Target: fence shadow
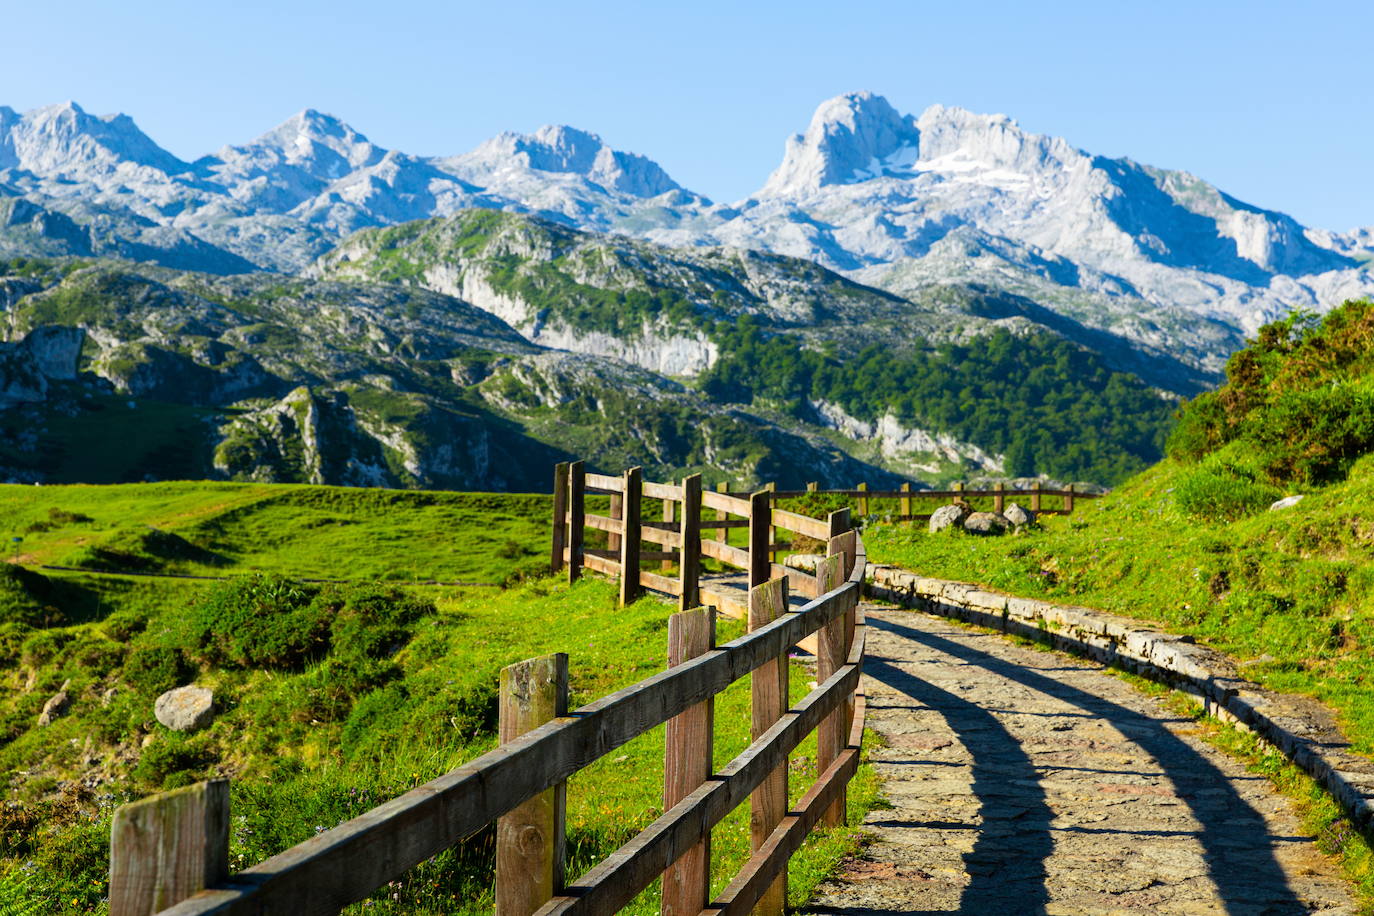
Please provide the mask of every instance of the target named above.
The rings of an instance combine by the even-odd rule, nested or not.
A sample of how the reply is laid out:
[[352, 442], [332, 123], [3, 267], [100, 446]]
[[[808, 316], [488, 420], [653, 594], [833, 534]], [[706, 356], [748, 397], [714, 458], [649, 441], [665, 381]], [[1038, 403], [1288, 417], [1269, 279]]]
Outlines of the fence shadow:
[[[1273, 844], [1295, 839], [1272, 835], [1262, 816], [1239, 795], [1226, 776], [1202, 755], [1151, 717], [959, 642], [870, 615], [868, 625], [915, 642], [1072, 705], [1125, 731], [1136, 745], [1149, 754], [1177, 788], [1199, 827], [1194, 833], [1203, 848], [1209, 875], [1228, 913], [1304, 914], [1309, 910], [1294, 893], [1272, 850]], [[958, 913], [987, 913], [998, 909], [1018, 913], [1042, 912], [1047, 901], [1043, 867], [1035, 869], [1053, 849], [1052, 815], [1031, 760], [991, 712], [909, 675], [871, 653], [864, 668], [867, 674], [941, 713], [973, 756], [974, 793], [981, 799], [984, 824], [996, 821], [999, 809], [1026, 809], [1014, 821], [1013, 843], [1000, 835], [994, 843], [980, 838], [968, 857], [971, 877]], [[1000, 866], [987, 873], [988, 862]]]

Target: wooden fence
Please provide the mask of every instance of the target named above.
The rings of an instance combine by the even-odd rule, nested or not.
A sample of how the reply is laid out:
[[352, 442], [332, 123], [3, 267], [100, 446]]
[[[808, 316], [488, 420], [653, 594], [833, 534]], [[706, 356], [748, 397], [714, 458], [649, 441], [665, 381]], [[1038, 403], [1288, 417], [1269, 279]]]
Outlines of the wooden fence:
[[[619, 477], [585, 474], [580, 462], [559, 466], [552, 561], [575, 579], [584, 567], [619, 576], [624, 601], [646, 586], [678, 597], [684, 609], [668, 621], [668, 670], [568, 713], [568, 657], [560, 654], [524, 661], [501, 672], [500, 747], [420, 787], [230, 877], [227, 869], [228, 790], [221, 779], [123, 806], [112, 825], [110, 916], [329, 914], [369, 896], [405, 871], [496, 822], [496, 912], [502, 916], [613, 913], [661, 875], [663, 915], [782, 913], [788, 860], [816, 824], [843, 824], [846, 786], [858, 767], [864, 719], [860, 682], [865, 630], [857, 612], [865, 561], [862, 545], [844, 510], [823, 521], [770, 508], [767, 492], [743, 497], [701, 489], [699, 477], [674, 485], [643, 482], [636, 468]], [[586, 874], [569, 881], [563, 873], [564, 789], [569, 776], [661, 723], [666, 725], [664, 814]], [[747, 635], [716, 647], [713, 612], [698, 607], [702, 555], [746, 571]], [[712, 775], [713, 697], [746, 674], [751, 675], [752, 744]], [[710, 829], [747, 799], [751, 806], [752, 856], [720, 895], [709, 898]], [[785, 571], [771, 563], [773, 526], [792, 528], [825, 542], [827, 556], [814, 575]], [[788, 810], [788, 756], [812, 730], [818, 732], [818, 777], [795, 806]], [[813, 634], [817, 645], [815, 690], [787, 709], [789, 652]], [[702, 528], [727, 532], [733, 527], [749, 527], [748, 549], [700, 536]], [[585, 513], [585, 493], [605, 493], [620, 502], [607, 517]], [[582, 541], [589, 527], [617, 538], [607, 550], [588, 550]], [[642, 522], [644, 498], [664, 502], [664, 522]], [[642, 568], [654, 562], [676, 566], [676, 577]], [[811, 599], [796, 609], [788, 605], [789, 588]], [[642, 541], [675, 549], [644, 552]], [[725, 517], [701, 521], [703, 507]]]
[[[852, 489], [820, 489], [817, 483], [809, 483], [806, 490], [770, 491], [775, 499], [803, 497], [812, 494], [839, 496], [852, 501], [857, 514], [862, 518], [872, 514], [880, 514], [894, 521], [910, 521], [929, 520], [930, 514], [913, 511], [920, 501], [936, 501], [941, 503], [963, 501], [977, 508], [984, 507], [1000, 513], [1009, 501], [1019, 501], [1023, 506], [1038, 514], [1072, 514], [1077, 500], [1100, 498], [1102, 494], [1077, 490], [1072, 483], [1061, 489], [1036, 488], [1016, 489], [999, 484], [986, 489], [970, 489], [957, 482], [948, 490], [914, 490], [909, 482], [894, 490], [872, 490], [862, 481]], [[896, 501], [896, 513], [870, 512], [874, 501]]]

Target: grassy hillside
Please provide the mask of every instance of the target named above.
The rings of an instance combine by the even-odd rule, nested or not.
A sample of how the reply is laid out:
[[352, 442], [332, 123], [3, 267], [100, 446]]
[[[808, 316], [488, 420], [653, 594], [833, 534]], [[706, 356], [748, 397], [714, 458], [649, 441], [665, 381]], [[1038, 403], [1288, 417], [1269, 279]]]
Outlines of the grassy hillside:
[[[1039, 529], [1006, 539], [933, 535], [911, 526], [880, 526], [866, 537], [871, 557], [932, 575], [985, 584], [1014, 593], [1069, 601], [1139, 618], [1174, 632], [1188, 633], [1242, 661], [1246, 675], [1272, 688], [1315, 695], [1336, 709], [1358, 751], [1374, 753], [1374, 542], [1374, 303], [1352, 301], [1319, 322], [1302, 316], [1264, 328], [1252, 345], [1231, 358], [1226, 385], [1187, 404], [1170, 447], [1172, 457], [1068, 517], [1046, 518]], [[1272, 501], [1303, 493], [1297, 505], [1270, 511]]]
[[[0, 767], [8, 803], [0, 807], [0, 906], [25, 899], [45, 913], [104, 913], [109, 818], [124, 801], [218, 773], [232, 778], [231, 868], [242, 868], [350, 818], [493, 747], [497, 674], [505, 664], [552, 651], [569, 652], [574, 706], [661, 671], [671, 605], [651, 598], [618, 610], [613, 583], [592, 579], [573, 587], [529, 574], [542, 562], [547, 498], [228, 484], [159, 484], [106, 487], [0, 487], [0, 515], [22, 532], [26, 562], [76, 558], [199, 573], [254, 573], [220, 581], [66, 573], [0, 564]], [[577, 874], [660, 814], [663, 746], [660, 727], [583, 772], [569, 785], [569, 871]], [[368, 902], [366, 912], [422, 914], [489, 911], [492, 839], [486, 833], [416, 869]], [[209, 728], [185, 736], [166, 731], [152, 716], [153, 699], [166, 688], [192, 682], [214, 689], [219, 712]], [[794, 865], [791, 894], [797, 904], [858, 838], [841, 829], [815, 838]], [[717, 700], [717, 763], [723, 763], [748, 743], [748, 683], [744, 680]], [[717, 890], [748, 855], [748, 814], [743, 808], [714, 831]], [[385, 576], [400, 580], [478, 578], [521, 582], [510, 588], [409, 587], [367, 580]], [[71, 710], [44, 728], [36, 725], [41, 707], [66, 684]], [[874, 799], [874, 782], [866, 767], [850, 797], [857, 817]], [[793, 755], [794, 784], [814, 774], [814, 740]], [[637, 900], [632, 912], [657, 912], [656, 889]], [[281, 573], [354, 580], [344, 584], [308, 583]], [[798, 667], [792, 685], [800, 697], [811, 675]], [[739, 634], [738, 622], [721, 621], [722, 640]]]

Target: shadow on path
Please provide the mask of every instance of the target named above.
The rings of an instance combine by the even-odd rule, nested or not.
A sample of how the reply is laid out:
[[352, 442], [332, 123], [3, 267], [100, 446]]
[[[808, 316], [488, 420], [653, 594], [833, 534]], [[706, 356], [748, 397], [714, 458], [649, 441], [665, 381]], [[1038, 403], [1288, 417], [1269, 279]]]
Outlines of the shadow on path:
[[[1265, 820], [1245, 802], [1221, 771], [1157, 720], [1080, 689], [949, 639], [870, 615], [868, 625], [915, 642], [1075, 706], [1118, 727], [1125, 726], [1129, 740], [1151, 755], [1168, 777], [1200, 826], [1194, 834], [1203, 848], [1209, 875], [1230, 914], [1284, 914], [1309, 912], [1292, 890], [1272, 850], [1272, 842], [1290, 839], [1271, 836]], [[991, 712], [902, 671], [888, 660], [869, 655], [864, 672], [943, 715], [973, 758], [973, 792], [980, 798], [983, 824], [973, 850], [965, 858], [971, 881], [960, 899], [960, 913], [1041, 913], [1048, 901], [1043, 862], [1052, 853], [1051, 811], [1029, 755]]]

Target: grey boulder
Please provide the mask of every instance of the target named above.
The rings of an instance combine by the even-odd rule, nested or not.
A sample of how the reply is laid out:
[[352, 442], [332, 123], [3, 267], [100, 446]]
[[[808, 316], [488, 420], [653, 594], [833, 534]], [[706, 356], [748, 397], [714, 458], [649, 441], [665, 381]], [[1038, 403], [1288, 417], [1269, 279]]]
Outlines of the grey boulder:
[[993, 535], [1002, 534], [1012, 527], [1012, 523], [1001, 513], [989, 512], [974, 512], [965, 519], [963, 525], [964, 529], [971, 533], [981, 535]]
[[208, 725], [214, 716], [214, 699], [212, 690], [194, 685], [171, 689], [157, 698], [154, 708], [155, 716], [162, 725], [173, 731], [192, 731]]
[[1304, 499], [1305, 494], [1296, 494], [1298, 495], [1289, 496], [1274, 502], [1269, 506], [1269, 511], [1285, 509], [1296, 505]]
[[40, 713], [37, 723], [39, 727], [46, 727], [66, 713], [70, 707], [72, 700], [68, 691], [71, 680], [67, 680], [56, 694], [45, 703]]
[[937, 508], [933, 513], [929, 521], [929, 532], [934, 533], [952, 527], [959, 526], [967, 516], [967, 511], [963, 506], [956, 504], [948, 504]]
[[1030, 525], [1034, 523], [1036, 519], [1035, 513], [1013, 502], [1007, 505], [1001, 514], [1014, 526], [1019, 527]]

